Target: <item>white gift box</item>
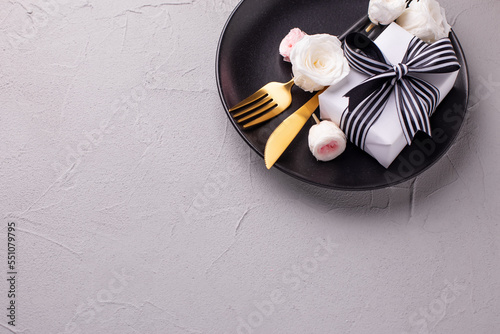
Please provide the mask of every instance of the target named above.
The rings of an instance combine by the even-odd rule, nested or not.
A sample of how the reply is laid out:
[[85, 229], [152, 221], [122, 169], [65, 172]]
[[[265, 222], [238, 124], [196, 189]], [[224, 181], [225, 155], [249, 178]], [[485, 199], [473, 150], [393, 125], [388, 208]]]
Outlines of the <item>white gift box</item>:
[[[372, 156], [382, 165], [386, 168], [391, 164], [407, 144], [398, 116], [394, 92], [393, 91], [383, 112], [367, 133], [365, 145], [365, 151]], [[369, 77], [351, 68], [350, 73], [338, 84], [330, 87], [319, 96], [320, 115], [322, 119], [327, 119], [339, 124], [343, 113], [348, 106], [349, 99], [343, 95]], [[391, 23], [374, 41], [390, 63], [397, 65], [403, 58], [410, 42], [414, 36], [395, 23]], [[429, 74], [412, 74], [434, 85], [440, 92], [439, 104], [452, 89], [458, 75], [458, 71], [449, 73]]]

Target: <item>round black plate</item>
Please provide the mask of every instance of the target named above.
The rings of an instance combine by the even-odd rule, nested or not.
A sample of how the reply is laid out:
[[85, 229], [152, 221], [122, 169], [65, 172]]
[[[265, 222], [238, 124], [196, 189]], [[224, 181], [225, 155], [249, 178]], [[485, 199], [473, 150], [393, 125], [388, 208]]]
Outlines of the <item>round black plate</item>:
[[[228, 113], [228, 107], [232, 106], [251, 94], [270, 81], [287, 82], [292, 76], [290, 64], [283, 61], [278, 51], [281, 40], [291, 28], [298, 27], [309, 34], [324, 33], [340, 35], [367, 13], [368, 0], [242, 0], [230, 16], [223, 30], [217, 51], [216, 74], [219, 92], [223, 105], [230, 120], [245, 141], [262, 157], [267, 139], [274, 129], [288, 116], [305, 103], [312, 94], [307, 93], [296, 87], [292, 88], [293, 100], [290, 108], [277, 117], [255, 129], [243, 130]], [[463, 122], [467, 108], [468, 94], [468, 73], [465, 59], [457, 37], [453, 32], [451, 38], [462, 67], [454, 87], [440, 105], [431, 118], [433, 138], [429, 138], [421, 132], [416, 136], [412, 145], [405, 148], [388, 169], [383, 167], [373, 158], [350, 143], [342, 155], [330, 162], [318, 162], [309, 151], [307, 137], [310, 126], [314, 124], [312, 119], [308, 122], [276, 163], [274, 167], [298, 179], [319, 186], [336, 189], [355, 190], [366, 190], [387, 187], [413, 178], [435, 163], [448, 149], [457, 135]]]

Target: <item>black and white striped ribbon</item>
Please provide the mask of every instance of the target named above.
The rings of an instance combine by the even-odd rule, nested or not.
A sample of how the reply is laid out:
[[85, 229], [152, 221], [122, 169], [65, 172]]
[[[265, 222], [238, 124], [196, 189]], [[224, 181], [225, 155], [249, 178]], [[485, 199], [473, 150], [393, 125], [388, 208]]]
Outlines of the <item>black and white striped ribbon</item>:
[[395, 92], [396, 105], [402, 129], [407, 143], [411, 144], [413, 138], [417, 132], [421, 130], [431, 135], [429, 118], [436, 109], [440, 96], [439, 90], [431, 84], [411, 74], [416, 73], [447, 73], [456, 71], [461, 67], [449, 38], [444, 38], [430, 45], [415, 37], [411, 41], [401, 63], [393, 65], [388, 61], [375, 43], [358, 33], [354, 33], [347, 36], [344, 45], [344, 53], [351, 67], [356, 70], [371, 76], [344, 95], [349, 98], [349, 106], [342, 116], [341, 121], [341, 127], [351, 142], [364, 149], [367, 133], [384, 109], [391, 93]]

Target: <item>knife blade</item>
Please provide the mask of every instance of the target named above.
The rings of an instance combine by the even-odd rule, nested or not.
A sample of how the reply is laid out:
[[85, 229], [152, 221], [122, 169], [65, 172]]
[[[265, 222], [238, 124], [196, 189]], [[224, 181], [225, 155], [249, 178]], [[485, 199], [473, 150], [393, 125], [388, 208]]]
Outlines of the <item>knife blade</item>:
[[323, 89], [314, 95], [312, 98], [296, 111], [284, 120], [273, 132], [270, 136], [266, 144], [264, 154], [265, 163], [267, 168], [270, 169], [290, 144], [303, 127], [319, 105], [319, 100], [318, 96], [325, 90]]

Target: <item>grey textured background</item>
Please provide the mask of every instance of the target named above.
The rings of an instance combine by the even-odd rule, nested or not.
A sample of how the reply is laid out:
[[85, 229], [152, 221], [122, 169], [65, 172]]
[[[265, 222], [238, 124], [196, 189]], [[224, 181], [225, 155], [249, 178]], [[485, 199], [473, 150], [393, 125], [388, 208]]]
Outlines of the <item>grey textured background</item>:
[[[468, 117], [456, 143], [438, 163], [416, 179], [393, 188], [367, 192], [340, 192], [311, 187], [274, 170], [267, 171], [262, 160], [244, 143], [225, 117], [216, 88], [214, 67], [217, 42], [223, 26], [237, 0], [73, 0], [13, 0], [0, 3], [0, 123], [0, 207], [3, 221], [0, 239], [1, 257], [0, 333], [180, 333], [316, 333], [475, 333], [494, 334], [500, 332], [499, 206], [500, 120], [500, 85], [498, 24], [500, 1], [440, 0], [464, 48], [470, 69], [471, 93]], [[11, 220], [17, 223], [18, 294], [16, 328], [7, 326], [6, 227]]]

